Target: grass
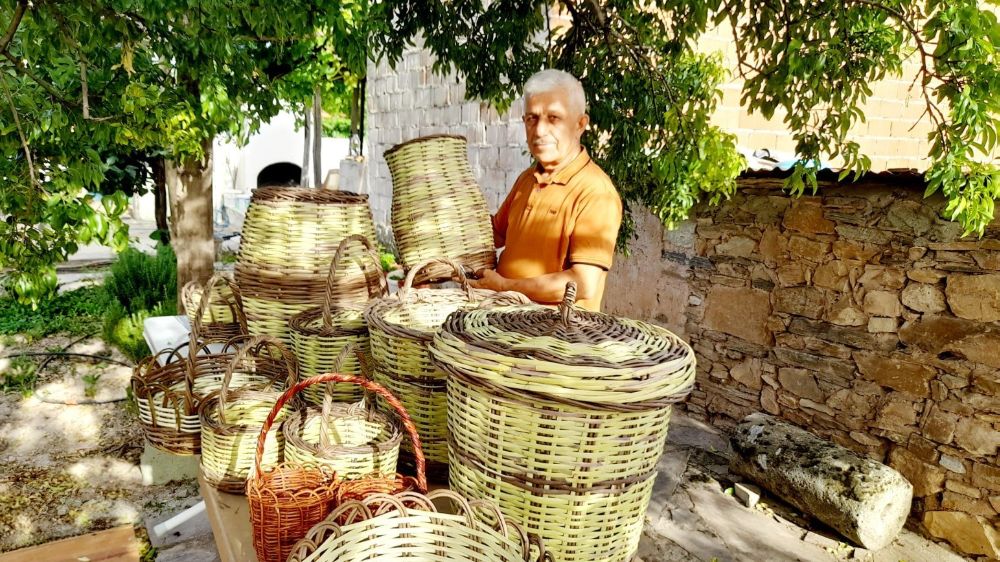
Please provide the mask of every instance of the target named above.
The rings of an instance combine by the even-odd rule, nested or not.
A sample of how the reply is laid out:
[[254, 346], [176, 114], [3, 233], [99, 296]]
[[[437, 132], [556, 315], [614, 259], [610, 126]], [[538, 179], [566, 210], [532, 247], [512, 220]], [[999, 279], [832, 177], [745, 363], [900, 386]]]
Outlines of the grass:
[[0, 392], [4, 393], [13, 392], [21, 394], [25, 398], [30, 396], [34, 390], [37, 379], [37, 365], [28, 357], [14, 357], [10, 361], [6, 369], [0, 373]]
[[63, 293], [50, 300], [43, 301], [36, 310], [8, 298], [0, 298], [0, 334], [7, 335], [21, 334], [32, 340], [37, 340], [56, 333], [63, 333], [70, 336], [80, 336], [98, 333], [102, 325], [102, 317], [110, 302], [104, 288], [100, 286], [90, 286]]

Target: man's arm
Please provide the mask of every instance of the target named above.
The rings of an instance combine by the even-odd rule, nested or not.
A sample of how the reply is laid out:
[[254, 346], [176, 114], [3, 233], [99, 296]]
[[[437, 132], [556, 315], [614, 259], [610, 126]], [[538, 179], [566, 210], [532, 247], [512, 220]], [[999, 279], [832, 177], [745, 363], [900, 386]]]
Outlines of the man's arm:
[[599, 297], [601, 275], [605, 270], [599, 266], [587, 264], [572, 264], [570, 268], [562, 271], [524, 279], [512, 279], [504, 277], [493, 270], [483, 270], [478, 272], [479, 280], [469, 280], [470, 286], [498, 291], [516, 291], [525, 295], [533, 301], [540, 303], [553, 304], [561, 302], [565, 292], [567, 282], [574, 281], [577, 285], [577, 300], [591, 300]]

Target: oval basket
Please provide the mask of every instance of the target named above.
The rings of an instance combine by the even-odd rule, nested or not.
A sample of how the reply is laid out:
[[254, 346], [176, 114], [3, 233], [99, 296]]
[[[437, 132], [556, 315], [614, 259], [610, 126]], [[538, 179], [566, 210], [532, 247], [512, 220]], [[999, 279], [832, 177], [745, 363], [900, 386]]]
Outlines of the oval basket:
[[[391, 226], [402, 264], [407, 271], [428, 260], [435, 258], [448, 258], [475, 271], [484, 268], [495, 268], [496, 258], [492, 226], [488, 208], [469, 165], [466, 138], [461, 136], [433, 135], [414, 139], [395, 146], [384, 153], [392, 177], [393, 193], [391, 212]], [[416, 283], [449, 278], [452, 270], [445, 265], [433, 264], [416, 277]]]
[[[365, 317], [368, 322], [375, 380], [386, 387], [400, 399], [413, 420], [421, 437], [431, 480], [447, 481], [447, 408], [446, 375], [433, 362], [427, 347], [448, 315], [455, 311], [476, 307], [482, 303], [505, 304], [522, 304], [528, 302], [526, 297], [518, 293], [498, 293], [469, 287], [461, 265], [447, 260], [430, 260], [410, 269], [402, 287], [396, 295], [373, 301], [365, 311]], [[419, 272], [430, 265], [451, 267], [463, 288], [437, 289], [414, 289], [412, 285]], [[402, 449], [407, 453], [413, 453], [405, 442]]]
[[[224, 342], [234, 337], [248, 333], [241, 296], [237, 285], [222, 274], [216, 273], [203, 285], [194, 280], [185, 284], [181, 292], [181, 298], [192, 328], [199, 336], [201, 342]], [[203, 298], [207, 293], [207, 298]]]
[[636, 551], [656, 473], [656, 465], [664, 450], [672, 404], [685, 398], [694, 384], [695, 362], [691, 347], [669, 332], [651, 324], [581, 310], [574, 307], [575, 286], [571, 286], [558, 310], [535, 305], [462, 311], [451, 314], [430, 348], [436, 363], [448, 373], [450, 487], [466, 497], [496, 501], [505, 515], [526, 523], [527, 531], [539, 534], [559, 561], [628, 561]]

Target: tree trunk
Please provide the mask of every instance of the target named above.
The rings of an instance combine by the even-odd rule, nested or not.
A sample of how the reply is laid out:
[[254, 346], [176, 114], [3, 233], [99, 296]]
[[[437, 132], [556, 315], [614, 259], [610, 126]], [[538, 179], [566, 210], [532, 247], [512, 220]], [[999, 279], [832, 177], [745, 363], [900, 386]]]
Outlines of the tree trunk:
[[157, 157], [152, 162], [152, 168], [154, 187], [154, 212], [157, 231], [161, 234], [160, 242], [164, 244], [169, 244], [170, 238], [170, 228], [167, 218], [167, 208], [166, 165], [164, 157]]
[[309, 187], [312, 175], [310, 169], [310, 158], [312, 150], [311, 144], [312, 128], [311, 122], [312, 118], [311, 108], [306, 103], [304, 114], [303, 133], [304, 137], [303, 156], [302, 164], [300, 174], [300, 187]]
[[323, 184], [321, 159], [322, 139], [323, 135], [322, 112], [322, 99], [320, 86], [316, 85], [314, 89], [313, 106], [312, 105], [313, 117], [313, 155], [314, 187], [321, 188]]
[[213, 230], [212, 159], [212, 140], [203, 141], [204, 158], [200, 160], [189, 158], [181, 162], [170, 162], [166, 167], [166, 177], [171, 209], [171, 235], [177, 259], [177, 269], [178, 305], [180, 312], [184, 312], [180, 291], [186, 283], [193, 280], [204, 282], [212, 275], [214, 269], [215, 253]]

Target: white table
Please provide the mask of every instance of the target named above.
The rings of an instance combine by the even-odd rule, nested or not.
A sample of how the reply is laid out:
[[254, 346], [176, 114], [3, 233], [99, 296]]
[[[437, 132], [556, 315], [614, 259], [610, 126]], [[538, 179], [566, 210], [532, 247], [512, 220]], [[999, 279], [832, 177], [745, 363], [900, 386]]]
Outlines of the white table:
[[[180, 345], [188, 343], [190, 339], [190, 321], [186, 315], [178, 315], [176, 316], [168, 316], [150, 317], [144, 320], [143, 327], [143, 336], [152, 354], [156, 355], [162, 350], [174, 348]], [[220, 342], [207, 345], [209, 352], [217, 353], [224, 347]], [[187, 357], [187, 345], [177, 353], [182, 357]], [[161, 365], [165, 363], [167, 355], [157, 358]], [[204, 353], [204, 349], [199, 352]]]

